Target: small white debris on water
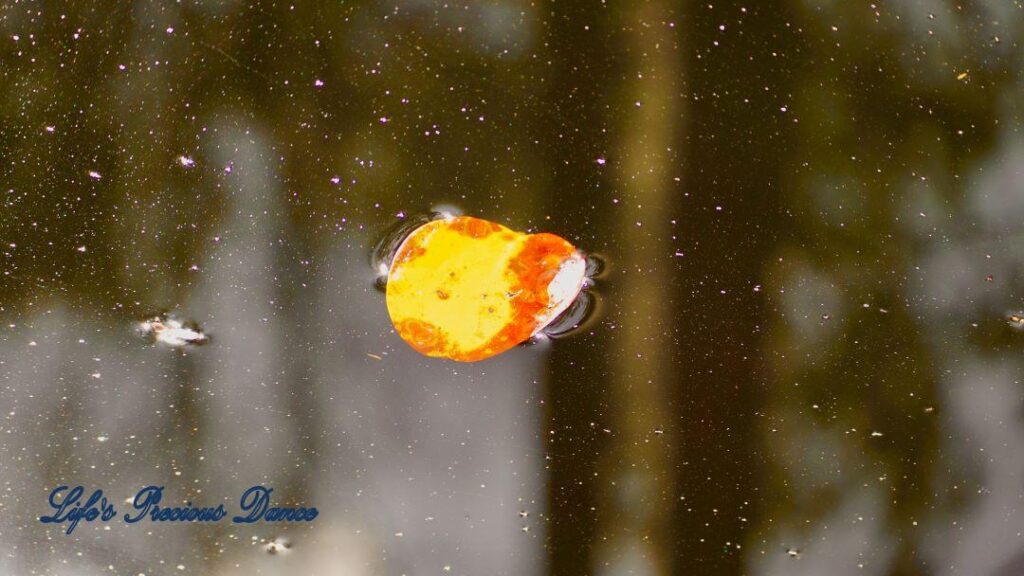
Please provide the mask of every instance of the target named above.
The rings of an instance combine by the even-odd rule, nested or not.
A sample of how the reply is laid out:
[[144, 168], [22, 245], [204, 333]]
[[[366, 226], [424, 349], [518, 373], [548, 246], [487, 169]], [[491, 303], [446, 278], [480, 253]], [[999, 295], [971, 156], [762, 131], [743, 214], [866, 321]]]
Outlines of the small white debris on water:
[[55, 131], [55, 126], [46, 126], [45, 129], [46, 132], [50, 133], [54, 133]]
[[102, 443], [107, 441], [109, 438], [106, 436], [101, 435], [96, 438], [97, 441]]
[[78, 246], [80, 247], [76, 248], [77, 251], [82, 253], [86, 252], [87, 248], [83, 245], [84, 246]]
[[883, 433], [877, 431], [873, 431], [871, 434], [871, 437], [882, 437], [883, 435]]
[[94, 170], [90, 170], [89, 172], [88, 170], [88, 176], [93, 179], [96, 180], [100, 180], [103, 176], [98, 172]]
[[269, 554], [275, 555], [288, 553], [291, 548], [291, 543], [286, 539], [279, 537], [269, 542], [264, 546], [264, 550]]
[[322, 87], [324, 86], [324, 82], [322, 80], [318, 79], [316, 79], [314, 83], [314, 86], [318, 88]]
[[182, 155], [178, 157], [178, 162], [181, 166], [186, 168], [190, 168], [195, 166], [195, 162], [190, 156]]
[[150, 335], [158, 342], [173, 347], [183, 347], [187, 345], [198, 345], [205, 344], [209, 338], [199, 329], [187, 326], [181, 320], [174, 318], [157, 316], [140, 323], [140, 330], [145, 334]]

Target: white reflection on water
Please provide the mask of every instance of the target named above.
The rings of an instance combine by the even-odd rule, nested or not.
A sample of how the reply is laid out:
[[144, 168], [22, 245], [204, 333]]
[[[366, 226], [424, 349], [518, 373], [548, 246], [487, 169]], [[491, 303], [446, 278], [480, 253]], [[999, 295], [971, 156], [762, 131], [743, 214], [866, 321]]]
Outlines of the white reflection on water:
[[896, 552], [897, 544], [885, 536], [885, 490], [877, 485], [851, 485], [831, 514], [808, 527], [791, 521], [773, 536], [773, 543], [777, 548], [768, 545], [768, 554], [751, 557], [753, 573], [768, 576], [855, 576], [888, 574], [891, 568], [890, 563]]
[[[12, 537], [11, 574], [45, 558], [53, 574], [73, 563], [76, 573], [106, 573], [108, 564], [125, 573], [161, 573], [181, 564], [189, 574], [272, 573], [292, 567], [295, 573], [411, 573], [420, 568], [451, 566], [452, 573], [539, 573], [543, 568], [545, 528], [538, 522], [527, 534], [518, 513], [525, 505], [543, 515], [546, 497], [538, 393], [543, 354], [525, 347], [493, 361], [459, 367], [425, 358], [403, 346], [393, 332], [379, 293], [351, 272], [364, 273], [370, 239], [348, 234], [333, 238], [328, 260], [285, 292], [278, 279], [294, 275], [285, 212], [273, 166], [277, 159], [259, 128], [238, 129], [228, 121], [206, 155], [216, 166], [232, 163], [234, 171], [222, 176], [226, 213], [200, 269], [197, 287], [178, 305], [217, 335], [210, 344], [184, 356], [125, 335], [130, 321], [50, 303], [0, 335], [0, 401], [4, 406], [1, 484], [36, 487], [3, 497], [0, 532]], [[167, 499], [234, 505], [243, 490], [257, 483], [275, 487], [275, 494], [317, 507], [322, 513], [312, 525], [294, 526], [280, 534], [264, 525], [164, 526], [80, 525], [72, 536], [58, 536], [37, 521], [49, 490], [63, 482], [103, 488], [120, 507], [125, 497], [147, 484], [165, 484]], [[294, 543], [288, 554], [270, 554], [250, 542], [282, 535]]]

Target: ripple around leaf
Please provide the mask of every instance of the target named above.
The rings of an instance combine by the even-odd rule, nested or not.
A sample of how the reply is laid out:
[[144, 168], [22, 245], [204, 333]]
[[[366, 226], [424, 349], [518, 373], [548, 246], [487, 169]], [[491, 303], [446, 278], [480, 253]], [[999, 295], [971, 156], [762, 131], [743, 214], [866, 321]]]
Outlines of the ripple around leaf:
[[374, 246], [370, 256], [370, 264], [377, 277], [375, 281], [375, 287], [383, 292], [386, 286], [387, 277], [391, 263], [405, 239], [414, 231], [425, 223], [445, 217], [439, 211], [412, 215], [393, 224], [386, 230]]
[[599, 299], [595, 293], [584, 290], [568, 308], [540, 331], [549, 338], [559, 338], [571, 335], [587, 325], [596, 317], [596, 313], [599, 306]]

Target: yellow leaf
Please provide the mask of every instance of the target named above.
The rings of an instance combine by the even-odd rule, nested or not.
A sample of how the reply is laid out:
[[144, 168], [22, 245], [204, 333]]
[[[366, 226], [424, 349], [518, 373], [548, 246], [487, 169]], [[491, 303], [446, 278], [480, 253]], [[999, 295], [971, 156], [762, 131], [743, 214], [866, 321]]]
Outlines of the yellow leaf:
[[489, 358], [527, 340], [569, 306], [581, 290], [585, 275], [585, 260], [572, 244], [553, 234], [523, 234], [489, 221], [466, 216], [431, 221], [414, 230], [399, 248], [389, 270], [386, 292], [387, 306], [392, 322], [401, 338], [422, 354], [467, 362]]

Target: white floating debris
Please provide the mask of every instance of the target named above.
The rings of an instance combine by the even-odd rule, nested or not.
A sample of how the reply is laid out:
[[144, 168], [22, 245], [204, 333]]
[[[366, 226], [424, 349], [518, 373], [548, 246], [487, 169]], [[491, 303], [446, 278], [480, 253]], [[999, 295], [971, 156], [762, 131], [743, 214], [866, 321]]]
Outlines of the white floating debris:
[[98, 180], [102, 179], [102, 175], [97, 171], [93, 170], [89, 170], [91, 171], [88, 171], [88, 176], [94, 180]]
[[314, 82], [314, 86], [318, 88], [319, 88], [324, 86], [324, 82], [322, 80], [318, 79], [317, 78]]
[[280, 537], [267, 543], [264, 548], [268, 554], [275, 555], [288, 553], [292, 546], [290, 541]]
[[191, 168], [195, 166], [195, 161], [191, 157], [184, 155], [180, 155], [177, 160], [179, 164], [183, 167], [187, 168]]
[[101, 435], [96, 438], [97, 441], [102, 443], [107, 441], [109, 438], [106, 436]]
[[158, 342], [174, 347], [183, 347], [187, 345], [201, 345], [208, 342], [208, 337], [198, 327], [189, 326], [177, 318], [156, 316], [141, 323], [140, 330], [145, 334], [152, 336]]

